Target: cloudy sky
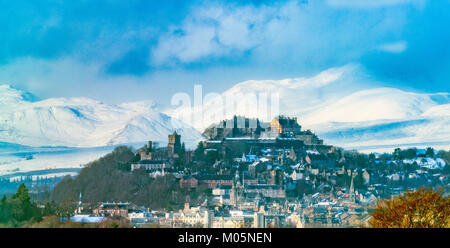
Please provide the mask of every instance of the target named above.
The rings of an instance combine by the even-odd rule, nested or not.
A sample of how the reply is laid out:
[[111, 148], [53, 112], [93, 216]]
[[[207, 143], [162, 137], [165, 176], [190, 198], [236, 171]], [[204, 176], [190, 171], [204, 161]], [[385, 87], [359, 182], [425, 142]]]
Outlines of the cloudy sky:
[[312, 75], [328, 68], [357, 63], [377, 81], [382, 81], [391, 86], [423, 92], [450, 92], [450, 86], [450, 14], [450, 1], [400, 0], [359, 1], [355, 0], [245, 1], [211, 1], [92, 0], [66, 1], [56, 0], [20, 1], [0, 1], [0, 84], [10, 84], [17, 88], [29, 91], [41, 98], [86, 96], [109, 103], [116, 103], [148, 99], [153, 99], [162, 104], [168, 104], [172, 95], [178, 91], [192, 93], [194, 84], [202, 84], [205, 91], [221, 92], [239, 82], [250, 79], [277, 79]]

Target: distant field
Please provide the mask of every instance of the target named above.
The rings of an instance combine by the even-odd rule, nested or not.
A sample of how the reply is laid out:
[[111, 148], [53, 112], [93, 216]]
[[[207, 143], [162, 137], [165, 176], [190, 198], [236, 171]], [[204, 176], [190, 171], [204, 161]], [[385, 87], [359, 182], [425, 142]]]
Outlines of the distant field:
[[64, 148], [58, 147], [56, 148], [30, 148], [8, 151], [3, 150], [0, 154], [0, 178], [9, 178], [21, 176], [23, 177], [38, 176], [43, 176], [47, 175], [52, 176], [64, 176], [64, 174], [71, 174], [78, 173], [84, 165], [103, 156], [112, 151], [114, 147], [87, 148], [83, 149], [73, 148]]

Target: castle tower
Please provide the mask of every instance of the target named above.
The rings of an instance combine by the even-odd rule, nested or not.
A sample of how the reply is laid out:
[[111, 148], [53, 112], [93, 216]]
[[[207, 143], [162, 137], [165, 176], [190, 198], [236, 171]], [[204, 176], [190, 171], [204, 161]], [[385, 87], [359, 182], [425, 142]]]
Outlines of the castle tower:
[[144, 148], [139, 151], [140, 159], [143, 160], [151, 160], [152, 158], [153, 145], [152, 141], [148, 141], [148, 144], [144, 146]]
[[153, 151], [153, 147], [151, 146], [153, 146], [152, 141], [148, 141], [148, 143], [147, 150], [148, 148], [147, 152], [149, 153]]
[[181, 149], [181, 135], [177, 134], [177, 133], [175, 130], [174, 133], [170, 135], [168, 135], [169, 142], [168, 143], [168, 153], [169, 157], [174, 157]]

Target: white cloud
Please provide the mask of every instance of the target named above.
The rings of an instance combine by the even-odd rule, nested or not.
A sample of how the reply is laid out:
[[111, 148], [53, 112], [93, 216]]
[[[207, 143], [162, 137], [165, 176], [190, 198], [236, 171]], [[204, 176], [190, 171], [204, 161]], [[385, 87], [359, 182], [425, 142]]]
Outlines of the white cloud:
[[203, 56], [210, 55], [220, 52], [220, 48], [214, 39], [215, 35], [215, 28], [206, 25], [202, 26], [197, 26], [190, 24], [185, 26], [184, 34], [178, 34], [174, 33], [169, 35], [165, 35], [160, 38], [158, 47], [153, 52], [153, 62], [156, 64], [161, 64], [166, 62], [171, 58], [175, 57], [182, 62], [188, 62], [196, 60], [203, 57]]
[[[160, 36], [157, 45], [152, 48], [151, 53], [150, 63], [155, 66], [167, 65], [172, 66], [178, 63], [204, 62], [212, 58], [231, 58], [240, 57], [245, 53], [249, 55], [246, 59], [255, 64], [267, 65], [279, 62], [283, 64], [307, 64], [311, 65], [324, 63], [328, 54], [333, 54], [333, 60], [339, 60], [352, 61], [366, 51], [383, 42], [386, 33], [390, 33], [392, 39], [400, 39], [400, 29], [405, 23], [404, 9], [391, 10], [387, 13], [374, 11], [369, 14], [356, 11], [347, 13], [344, 15], [338, 14], [339, 10], [329, 7], [326, 2], [318, 1], [303, 3], [296, 1], [291, 1], [283, 3], [270, 5], [226, 6], [217, 4], [202, 6], [194, 9], [180, 25], [172, 27], [170, 31]], [[380, 1], [385, 4], [401, 3], [397, 1]]]
[[404, 52], [407, 48], [407, 42], [405, 41], [399, 41], [391, 43], [386, 43], [379, 46], [376, 48], [379, 50], [392, 53], [400, 53]]
[[[199, 9], [193, 12], [184, 22], [179, 28], [174, 28], [168, 33], [162, 36], [159, 40], [158, 44], [152, 51], [152, 62], [157, 65], [163, 64], [169, 62], [174, 59], [183, 62], [194, 62], [206, 57], [214, 57], [221, 56], [232, 53], [239, 53], [258, 46], [265, 38], [265, 28], [270, 22], [279, 18], [279, 7], [266, 7], [256, 8], [251, 6], [235, 7], [210, 6]], [[299, 7], [290, 3], [288, 3], [294, 7]]]

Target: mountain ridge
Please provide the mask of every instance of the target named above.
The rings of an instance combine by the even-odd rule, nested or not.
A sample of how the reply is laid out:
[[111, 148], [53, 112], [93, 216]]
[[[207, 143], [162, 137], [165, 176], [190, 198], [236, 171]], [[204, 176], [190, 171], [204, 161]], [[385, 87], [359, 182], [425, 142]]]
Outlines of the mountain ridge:
[[[182, 135], [184, 141], [192, 146], [197, 140], [201, 138], [201, 134], [184, 123], [158, 111], [153, 101], [144, 101], [128, 103], [117, 105], [109, 105], [86, 97], [68, 98], [53, 98], [35, 101], [26, 98], [27, 93], [7, 85], [0, 85], [0, 141], [30, 146], [44, 146], [94, 147], [151, 140], [163, 142], [167, 140], [167, 135], [176, 130]], [[144, 124], [134, 121], [140, 118], [146, 120]], [[132, 130], [140, 130], [137, 134]]]
[[[200, 133], [208, 126], [224, 119], [229, 119], [235, 114], [268, 122], [275, 116], [260, 113], [251, 109], [253, 103], [247, 99], [250, 94], [275, 94], [279, 96], [279, 114], [298, 117], [300, 123], [304, 128], [314, 130], [326, 143], [345, 147], [400, 145], [423, 143], [447, 142], [450, 149], [450, 94], [445, 92], [437, 93], [418, 93], [385, 86], [364, 73], [361, 67], [355, 63], [341, 67], [328, 69], [313, 76], [275, 80], [250, 80], [239, 83], [215, 97], [205, 102], [203, 107], [158, 110], [153, 100], [109, 105], [86, 97], [70, 98], [53, 98], [33, 101], [27, 98], [28, 93], [4, 85], [0, 85], [0, 141], [32, 146], [39, 145], [88, 147], [137, 142], [148, 140], [163, 142], [167, 140], [167, 135], [176, 129], [193, 148], [198, 140], [202, 138]], [[187, 124], [182, 121], [185, 114], [195, 115], [201, 111], [206, 113], [203, 118]], [[227, 112], [223, 99], [237, 96], [236, 109]], [[75, 130], [78, 135], [72, 135]]]

